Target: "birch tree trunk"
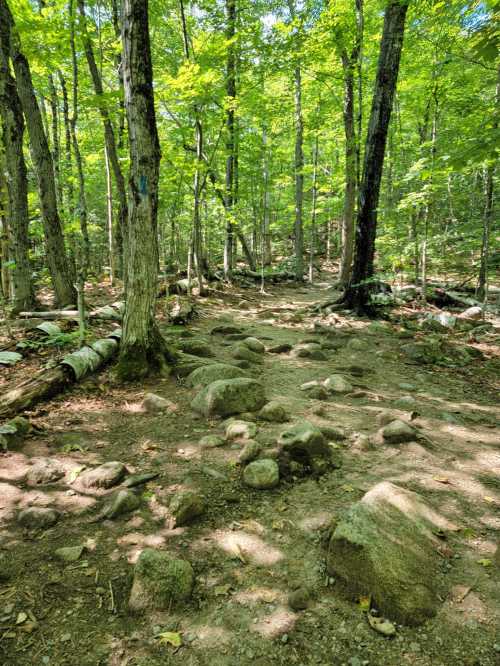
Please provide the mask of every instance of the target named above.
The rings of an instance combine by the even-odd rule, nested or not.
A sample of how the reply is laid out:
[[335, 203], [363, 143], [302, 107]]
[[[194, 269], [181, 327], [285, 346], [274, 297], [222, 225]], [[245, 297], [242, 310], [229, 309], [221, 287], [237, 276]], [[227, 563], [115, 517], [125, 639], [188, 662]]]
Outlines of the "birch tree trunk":
[[76, 302], [76, 294], [72, 272], [67, 256], [61, 222], [58, 211], [53, 162], [43, 124], [41, 113], [35, 94], [28, 61], [20, 49], [19, 38], [15, 31], [15, 25], [6, 0], [0, 0], [0, 10], [3, 23], [8, 26], [11, 42], [11, 55], [17, 86], [18, 95], [23, 109], [30, 140], [30, 149], [37, 177], [42, 219], [44, 230], [47, 261], [54, 289], [56, 303], [59, 307]]
[[373, 312], [370, 297], [373, 290], [375, 243], [377, 224], [377, 212], [387, 135], [397, 81], [404, 34], [405, 19], [408, 7], [408, 0], [389, 0], [386, 7], [380, 51], [365, 150], [362, 181], [360, 189], [355, 248], [355, 257], [352, 277], [345, 295], [345, 301], [348, 306], [359, 312]]
[[227, 135], [226, 142], [226, 165], [225, 190], [226, 233], [224, 251], [224, 274], [226, 278], [230, 278], [233, 267], [234, 237], [233, 222], [234, 212], [233, 208], [235, 196], [234, 190], [235, 182], [235, 161], [236, 139], [235, 111], [236, 93], [236, 60], [234, 43], [236, 27], [236, 0], [226, 0], [227, 25], [226, 32], [226, 39], [228, 43], [226, 74], [227, 115], [226, 124]]
[[[0, 13], [0, 114], [2, 122], [2, 137], [4, 150], [6, 171], [6, 186], [8, 202], [7, 210], [3, 211], [2, 230], [6, 237], [2, 244], [2, 272], [8, 271], [7, 264], [11, 253], [14, 263], [11, 272], [12, 280], [6, 280], [8, 287], [4, 295], [7, 300], [12, 289], [12, 305], [16, 313], [31, 308], [34, 302], [34, 297], [31, 279], [31, 269], [28, 252], [29, 248], [28, 230], [29, 222], [27, 193], [28, 189], [27, 174], [23, 150], [24, 120], [15, 82], [10, 72], [10, 38], [8, 24], [4, 19], [3, 13]], [[10, 239], [7, 231], [10, 227]], [[8, 213], [9, 225], [6, 213]]]
[[157, 292], [158, 251], [157, 224], [159, 164], [161, 157], [155, 115], [153, 91], [153, 76], [150, 47], [147, 0], [124, 0], [122, 32], [125, 104], [129, 134], [130, 157], [129, 198], [127, 257], [126, 303], [120, 354], [117, 372], [122, 380], [137, 380], [153, 372], [163, 372], [167, 370], [169, 361], [173, 360], [155, 322], [155, 308]]

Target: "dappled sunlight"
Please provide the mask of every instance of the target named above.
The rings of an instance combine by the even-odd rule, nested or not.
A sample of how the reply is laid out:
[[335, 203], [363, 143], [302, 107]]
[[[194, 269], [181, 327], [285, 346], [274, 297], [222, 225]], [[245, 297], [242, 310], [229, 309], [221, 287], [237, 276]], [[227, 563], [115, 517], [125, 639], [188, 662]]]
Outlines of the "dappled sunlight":
[[24, 455], [20, 453], [6, 453], [0, 457], [0, 479], [8, 481], [22, 481], [25, 477], [29, 469], [30, 463], [28, 458]]
[[208, 649], [217, 649], [230, 643], [232, 634], [226, 629], [222, 627], [218, 627], [211, 624], [205, 624], [207, 625], [195, 626], [188, 625], [189, 631], [194, 635], [196, 644], [201, 643], [201, 647]]
[[10, 521], [14, 516], [16, 506], [20, 501], [24, 493], [17, 487], [7, 483], [0, 483], [0, 524]]
[[92, 508], [96, 505], [97, 500], [94, 498], [74, 493], [60, 492], [54, 492], [52, 495], [54, 502], [56, 508], [62, 512], [67, 511], [78, 514], [84, 513]]
[[272, 603], [277, 603], [284, 604], [286, 601], [286, 594], [279, 590], [266, 587], [254, 587], [234, 593], [232, 598], [237, 602], [243, 605], [255, 605], [261, 603], [271, 604]]
[[306, 516], [298, 521], [297, 526], [302, 530], [307, 533], [313, 533], [328, 526], [332, 520], [332, 516], [331, 512], [322, 511], [317, 513]]
[[263, 637], [267, 639], [273, 639], [288, 633], [292, 632], [298, 616], [284, 606], [280, 606], [268, 615], [263, 617], [249, 627], [251, 630], [258, 633]]
[[239, 559], [243, 562], [249, 562], [257, 566], [273, 566], [284, 559], [284, 553], [276, 548], [270, 545], [258, 536], [244, 531], [217, 530], [209, 536], [209, 543], [214, 544], [230, 557]]

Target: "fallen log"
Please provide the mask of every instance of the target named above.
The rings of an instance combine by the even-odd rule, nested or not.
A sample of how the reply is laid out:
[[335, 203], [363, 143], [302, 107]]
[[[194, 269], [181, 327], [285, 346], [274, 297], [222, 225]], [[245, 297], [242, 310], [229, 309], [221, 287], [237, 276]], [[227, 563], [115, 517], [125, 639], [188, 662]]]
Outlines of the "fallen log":
[[[20, 318], [55, 320], [64, 319], [79, 320], [79, 315], [78, 310], [53, 310], [51, 311], [32, 311], [34, 312], [24, 311], [19, 313]], [[124, 304], [120, 303], [116, 303], [111, 306], [104, 306], [86, 313], [86, 317], [90, 319], [99, 319], [121, 321], [124, 308]]]

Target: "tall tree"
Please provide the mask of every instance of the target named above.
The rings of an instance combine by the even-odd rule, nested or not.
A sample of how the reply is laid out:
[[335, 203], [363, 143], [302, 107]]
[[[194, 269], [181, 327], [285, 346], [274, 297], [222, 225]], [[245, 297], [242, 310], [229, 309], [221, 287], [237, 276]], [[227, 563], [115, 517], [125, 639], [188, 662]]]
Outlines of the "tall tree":
[[348, 305], [358, 311], [371, 311], [370, 298], [373, 291], [374, 261], [378, 206], [386, 142], [394, 95], [396, 87], [403, 42], [405, 22], [408, 6], [408, 0], [389, 0], [385, 12], [383, 30], [376, 78], [366, 142], [362, 180], [360, 188], [353, 273], [345, 295], [345, 300]]
[[127, 257], [126, 303], [120, 354], [118, 365], [118, 376], [125, 380], [136, 380], [152, 372], [164, 372], [172, 358], [155, 322], [155, 309], [157, 294], [158, 248], [157, 237], [158, 185], [160, 160], [161, 156], [155, 114], [147, 0], [124, 0], [122, 21], [123, 64], [125, 103], [129, 134], [130, 157], [129, 198]]
[[65, 246], [62, 226], [57, 205], [56, 185], [54, 175], [53, 161], [33, 85], [29, 63], [22, 52], [19, 37], [16, 32], [14, 21], [6, 0], [0, 0], [0, 10], [2, 21], [9, 33], [11, 54], [18, 92], [28, 129], [31, 153], [37, 176], [42, 219], [45, 237], [47, 261], [55, 293], [56, 303], [61, 306], [76, 302], [76, 294], [73, 282], [73, 277]]
[[233, 253], [234, 235], [233, 231], [234, 219], [234, 214], [236, 163], [236, 126], [235, 115], [236, 93], [236, 52], [235, 45], [236, 23], [236, 0], [226, 0], [226, 10], [227, 18], [226, 37], [228, 46], [226, 72], [226, 100], [227, 108], [226, 129], [227, 133], [226, 144], [225, 208], [226, 216], [226, 232], [224, 252], [224, 273], [226, 277], [230, 276], [233, 265]]

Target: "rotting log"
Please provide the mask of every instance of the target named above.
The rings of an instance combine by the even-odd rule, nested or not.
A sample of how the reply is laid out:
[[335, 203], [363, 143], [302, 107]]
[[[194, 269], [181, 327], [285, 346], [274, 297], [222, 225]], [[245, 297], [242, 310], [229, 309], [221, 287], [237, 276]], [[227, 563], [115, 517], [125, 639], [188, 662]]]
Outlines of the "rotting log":
[[[64, 319], [79, 320], [79, 315], [78, 310], [54, 310], [52, 311], [32, 311], [34, 312], [24, 311], [19, 313], [20, 318], [53, 320]], [[120, 321], [122, 318], [122, 311], [121, 304], [117, 304], [114, 306], [103, 306], [87, 313], [87, 317], [89, 318]]]

